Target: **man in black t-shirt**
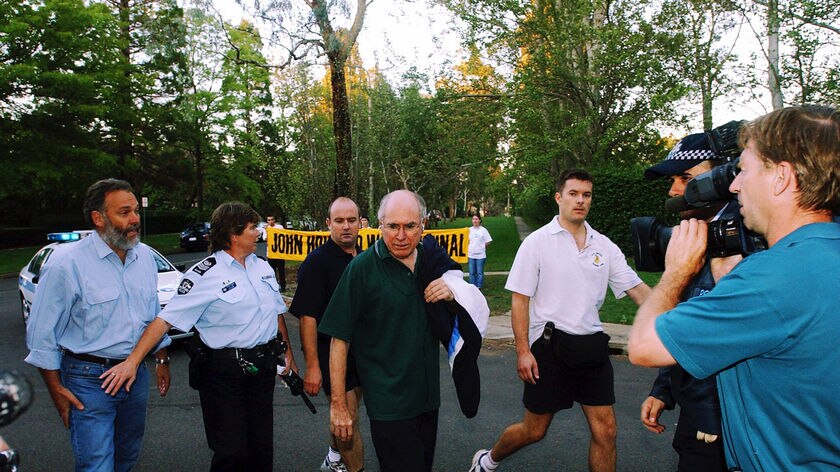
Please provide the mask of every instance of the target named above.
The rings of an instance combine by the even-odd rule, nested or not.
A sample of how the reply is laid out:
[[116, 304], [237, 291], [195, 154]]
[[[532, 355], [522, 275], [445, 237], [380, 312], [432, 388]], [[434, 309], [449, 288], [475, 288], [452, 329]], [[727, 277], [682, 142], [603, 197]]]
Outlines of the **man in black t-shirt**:
[[[359, 208], [350, 198], [340, 197], [331, 203], [326, 223], [331, 237], [321, 246], [310, 253], [298, 269], [297, 288], [289, 311], [300, 320], [300, 336], [306, 364], [304, 379], [304, 391], [314, 397], [322, 387], [327, 397], [331, 395], [329, 372], [329, 357], [330, 337], [317, 331], [317, 326], [346, 267], [361, 250], [357, 245], [357, 238], [360, 227]], [[344, 442], [332, 435], [328, 454], [321, 466], [321, 471], [344, 471], [357, 472], [364, 469], [364, 457], [363, 442], [357, 426], [351, 440]], [[353, 359], [351, 355], [348, 359], [346, 386], [348, 402], [355, 426], [360, 424], [356, 420], [361, 399], [361, 390]]]

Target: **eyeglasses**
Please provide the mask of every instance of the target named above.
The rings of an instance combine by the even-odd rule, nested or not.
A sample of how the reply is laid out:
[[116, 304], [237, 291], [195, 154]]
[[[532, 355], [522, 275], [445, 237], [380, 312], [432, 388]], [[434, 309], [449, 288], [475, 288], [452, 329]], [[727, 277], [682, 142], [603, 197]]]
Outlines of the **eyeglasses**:
[[399, 232], [402, 228], [406, 233], [413, 232], [421, 228], [420, 224], [415, 222], [411, 222], [404, 225], [402, 225], [395, 223], [391, 223], [383, 224], [382, 228], [392, 232]]

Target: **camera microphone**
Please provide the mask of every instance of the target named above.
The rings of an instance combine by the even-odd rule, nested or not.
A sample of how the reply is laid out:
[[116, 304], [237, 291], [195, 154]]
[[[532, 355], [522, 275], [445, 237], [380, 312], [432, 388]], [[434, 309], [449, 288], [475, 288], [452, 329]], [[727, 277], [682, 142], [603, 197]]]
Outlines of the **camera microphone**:
[[688, 203], [683, 196], [678, 196], [670, 198], [665, 201], [665, 209], [670, 212], [675, 213], [682, 212], [692, 207]]

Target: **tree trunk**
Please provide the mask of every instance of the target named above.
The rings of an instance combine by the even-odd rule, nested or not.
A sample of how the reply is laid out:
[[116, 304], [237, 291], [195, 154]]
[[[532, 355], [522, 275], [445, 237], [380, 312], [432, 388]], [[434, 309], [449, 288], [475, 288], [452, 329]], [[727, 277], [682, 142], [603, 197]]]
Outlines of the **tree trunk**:
[[768, 85], [771, 95], [771, 105], [774, 110], [783, 108], [784, 104], [779, 69], [779, 31], [780, 23], [778, 7], [778, 0], [769, 0], [767, 8], [768, 48]]
[[344, 61], [337, 58], [330, 58], [330, 65], [333, 117], [333, 126], [336, 154], [336, 163], [333, 193], [333, 198], [344, 196], [354, 198], [351, 194], [352, 184], [352, 175], [350, 171], [350, 166], [352, 158], [352, 147], [351, 126], [344, 68]]
[[711, 130], [713, 127], [713, 119], [712, 112], [713, 104], [711, 87], [711, 83], [710, 83], [704, 79], [703, 83], [701, 86], [701, 99], [702, 103], [703, 125], [703, 130]]
[[[367, 206], [367, 211], [364, 213], [370, 218], [374, 211], [374, 178], [373, 155], [372, 148], [368, 153], [368, 183]], [[367, 105], [368, 107], [368, 129], [372, 131], [372, 99], [370, 93], [370, 89], [368, 89]]]
[[117, 99], [120, 111], [115, 123], [116, 145], [116, 155], [118, 167], [118, 172], [123, 179], [130, 179], [129, 172], [127, 165], [131, 152], [131, 120], [129, 110], [132, 105], [131, 92], [131, 53], [130, 6], [128, 0], [120, 0], [118, 10], [120, 35], [123, 45], [120, 51], [123, 70], [119, 78], [118, 95]]
[[204, 214], [204, 169], [202, 146], [200, 142], [195, 142], [194, 147], [195, 168], [196, 202], [199, 215], [200, 214]]

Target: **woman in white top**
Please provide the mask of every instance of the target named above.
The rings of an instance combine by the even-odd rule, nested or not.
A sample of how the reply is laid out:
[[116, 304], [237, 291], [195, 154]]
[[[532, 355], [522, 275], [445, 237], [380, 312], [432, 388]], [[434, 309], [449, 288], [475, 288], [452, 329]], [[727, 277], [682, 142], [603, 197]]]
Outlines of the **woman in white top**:
[[477, 214], [472, 217], [472, 225], [469, 230], [468, 262], [469, 272], [469, 282], [481, 289], [483, 285], [484, 273], [484, 266], [486, 259], [486, 249], [489, 245], [492, 239], [487, 229], [481, 226], [482, 217]]

